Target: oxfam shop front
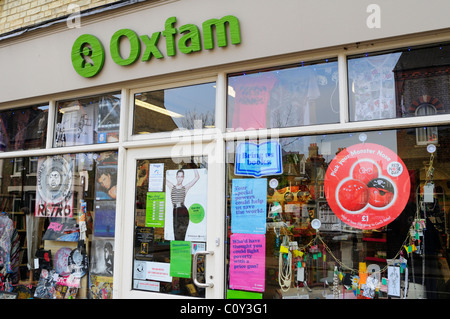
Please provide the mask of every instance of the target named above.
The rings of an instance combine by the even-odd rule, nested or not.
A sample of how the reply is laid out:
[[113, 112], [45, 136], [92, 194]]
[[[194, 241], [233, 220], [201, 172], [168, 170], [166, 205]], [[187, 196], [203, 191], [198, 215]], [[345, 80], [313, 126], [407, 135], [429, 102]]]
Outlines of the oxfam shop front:
[[[369, 13], [368, 5], [351, 6], [351, 0], [324, 12], [319, 4], [290, 2], [282, 10], [268, 0], [256, 16], [250, 10], [257, 1], [217, 3], [212, 9], [207, 0], [186, 1], [153, 1], [131, 4], [125, 9], [82, 15], [79, 29], [50, 24], [48, 34], [39, 29], [0, 40], [0, 67], [11, 76], [0, 96], [1, 144], [0, 295], [8, 298], [59, 299], [193, 298], [198, 299], [445, 299], [450, 297], [449, 239], [450, 147], [450, 28], [444, 17], [419, 27], [408, 19], [394, 30], [388, 17], [379, 29], [376, 11]], [[339, 8], [347, 22], [323, 33], [314, 28], [309, 17], [295, 18], [292, 12], [315, 12], [331, 25]], [[406, 6], [406, 0], [382, 6], [383, 12], [405, 10], [405, 17], [425, 10], [425, 5]], [[296, 41], [287, 30], [310, 35], [308, 40]], [[260, 33], [271, 39], [270, 46], [257, 39]], [[41, 64], [44, 50], [52, 66]], [[206, 9], [192, 12], [189, 2]], [[18, 75], [11, 65], [19, 65], [25, 73]], [[346, 27], [359, 31], [349, 36]], [[450, 9], [445, 4], [436, 14]]]

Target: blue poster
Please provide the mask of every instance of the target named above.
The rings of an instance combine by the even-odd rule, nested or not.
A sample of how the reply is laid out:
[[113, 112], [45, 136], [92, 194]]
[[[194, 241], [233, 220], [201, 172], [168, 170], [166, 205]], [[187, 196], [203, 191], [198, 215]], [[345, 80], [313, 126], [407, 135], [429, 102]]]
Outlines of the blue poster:
[[234, 233], [259, 234], [265, 234], [266, 230], [266, 216], [267, 194], [267, 179], [232, 179], [232, 186], [231, 211], [231, 232]]
[[251, 142], [242, 142], [237, 146], [235, 160], [235, 174], [238, 175], [252, 176], [257, 177], [271, 175], [277, 175], [282, 174], [282, 164], [281, 145], [276, 141], [270, 141], [259, 144]]

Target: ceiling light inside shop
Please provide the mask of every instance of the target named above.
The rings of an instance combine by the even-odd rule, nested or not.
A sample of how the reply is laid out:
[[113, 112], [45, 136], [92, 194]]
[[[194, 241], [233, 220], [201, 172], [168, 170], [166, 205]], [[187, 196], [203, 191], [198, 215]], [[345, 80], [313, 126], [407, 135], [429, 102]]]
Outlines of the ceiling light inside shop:
[[69, 112], [79, 111], [80, 109], [80, 105], [77, 103], [72, 103], [68, 105], [70, 106], [64, 107], [63, 107], [58, 111], [60, 112], [64, 114], [64, 113]]
[[176, 118], [184, 117], [184, 116], [175, 112], [170, 111], [157, 106], [137, 99], [135, 99], [135, 105], [137, 105], [162, 114]]

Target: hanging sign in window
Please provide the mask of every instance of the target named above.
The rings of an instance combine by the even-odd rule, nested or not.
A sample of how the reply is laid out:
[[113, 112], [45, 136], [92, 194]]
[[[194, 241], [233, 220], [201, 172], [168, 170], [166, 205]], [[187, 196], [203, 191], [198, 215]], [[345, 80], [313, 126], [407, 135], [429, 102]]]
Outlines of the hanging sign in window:
[[282, 174], [283, 170], [282, 165], [281, 147], [278, 141], [270, 141], [259, 144], [251, 142], [245, 142], [241, 143], [237, 146], [235, 160], [235, 175], [250, 176], [258, 177], [270, 175], [277, 175]]
[[207, 202], [208, 186], [207, 168], [193, 169], [166, 170], [165, 214], [164, 215], [164, 238], [167, 240], [192, 241], [202, 242], [206, 241]]
[[67, 154], [67, 156], [56, 156], [45, 158], [40, 158], [38, 161], [37, 184], [35, 215], [37, 217], [72, 217], [73, 213], [73, 189], [72, 172], [74, 157]]
[[231, 213], [231, 231], [234, 233], [261, 234], [266, 234], [266, 217], [267, 195], [267, 179], [233, 179], [232, 184]]
[[264, 292], [265, 288], [265, 248], [266, 244], [265, 239], [265, 235], [243, 234], [234, 234], [231, 236], [230, 257], [230, 288], [234, 290], [243, 290], [260, 292]]
[[360, 229], [377, 229], [390, 223], [400, 215], [407, 203], [410, 193], [410, 183], [409, 174], [405, 165], [398, 155], [391, 150], [383, 146], [369, 143], [363, 143], [348, 147], [337, 154], [328, 167], [325, 178], [325, 193], [329, 206], [339, 219], [353, 227]]

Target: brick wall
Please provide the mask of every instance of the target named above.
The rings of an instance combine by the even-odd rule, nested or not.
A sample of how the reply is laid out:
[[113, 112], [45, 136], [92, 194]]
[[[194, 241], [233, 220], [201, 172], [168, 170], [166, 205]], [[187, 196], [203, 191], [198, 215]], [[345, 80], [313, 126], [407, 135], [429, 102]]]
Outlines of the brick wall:
[[[6, 33], [14, 30], [33, 25], [56, 18], [69, 15], [74, 13], [76, 9], [69, 9], [70, 4], [78, 5], [80, 11], [116, 2], [119, 2], [116, 0], [0, 0], [0, 34]], [[72, 6], [71, 8], [77, 8]]]

